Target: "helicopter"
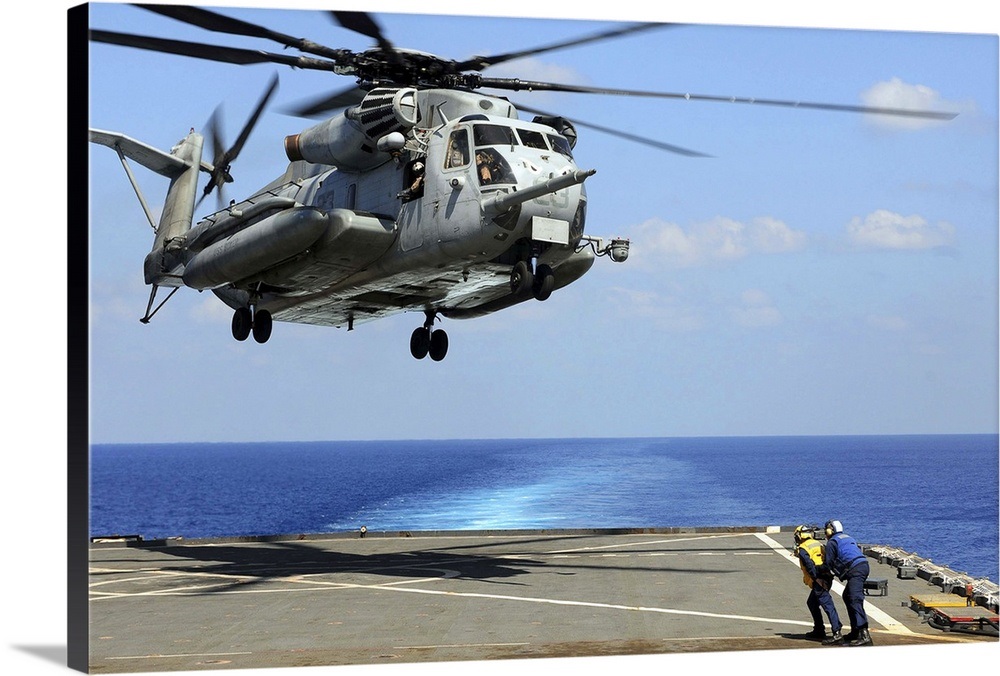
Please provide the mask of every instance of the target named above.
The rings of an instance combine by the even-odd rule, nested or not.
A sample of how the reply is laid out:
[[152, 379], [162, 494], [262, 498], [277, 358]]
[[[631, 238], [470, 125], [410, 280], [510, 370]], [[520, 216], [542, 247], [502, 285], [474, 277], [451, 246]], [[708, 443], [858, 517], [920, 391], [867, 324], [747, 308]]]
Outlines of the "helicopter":
[[[116, 150], [156, 236], [144, 263], [144, 282], [152, 288], [142, 323], [147, 323], [180, 287], [212, 292], [233, 310], [231, 330], [236, 341], [268, 342], [275, 321], [348, 328], [400, 312], [422, 312], [425, 321], [410, 334], [409, 351], [415, 359], [443, 360], [448, 352], [448, 333], [434, 325], [441, 320], [481, 317], [531, 300], [544, 301], [588, 272], [600, 256], [620, 264], [629, 258], [628, 239], [596, 237], [585, 232], [587, 199], [584, 182], [597, 171], [578, 167], [573, 156], [579, 125], [637, 140], [622, 130], [603, 128], [513, 103], [481, 89], [521, 92], [547, 91], [729, 102], [943, 119], [955, 117], [952, 113], [806, 102], [613, 89], [484, 76], [481, 71], [491, 66], [558, 49], [665, 27], [657, 23], [632, 24], [556, 44], [457, 61], [392, 45], [373, 16], [363, 12], [329, 12], [339, 26], [374, 40], [375, 46], [363, 52], [332, 48], [201, 8], [166, 5], [137, 6], [202, 29], [268, 40], [284, 47], [282, 54], [91, 29], [91, 41], [241, 65], [271, 63], [355, 78], [355, 84], [297, 109], [302, 117], [326, 116], [319, 123], [283, 139], [288, 165], [284, 173], [245, 199], [222, 204], [222, 186], [233, 181], [231, 166], [278, 88], [273, 78], [234, 144], [226, 149], [213, 116], [207, 138], [192, 129], [167, 153], [118, 132], [90, 129], [90, 141]], [[170, 180], [162, 212], [157, 220], [150, 211], [126, 161], [132, 160]], [[195, 223], [194, 212], [215, 191], [219, 209]], [[699, 157], [696, 150], [645, 140], [668, 152]], [[167, 298], [156, 304], [159, 289], [170, 289]], [[199, 196], [201, 173], [210, 176]], [[521, 119], [519, 111], [535, 114], [530, 121]]]

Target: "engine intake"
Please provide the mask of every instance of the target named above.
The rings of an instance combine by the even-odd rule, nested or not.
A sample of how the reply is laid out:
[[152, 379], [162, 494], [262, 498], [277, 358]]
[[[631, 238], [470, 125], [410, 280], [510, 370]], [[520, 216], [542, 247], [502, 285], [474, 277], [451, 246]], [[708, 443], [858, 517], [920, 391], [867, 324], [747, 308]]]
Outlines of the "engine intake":
[[372, 168], [386, 161], [386, 156], [378, 151], [378, 140], [391, 134], [404, 134], [418, 122], [418, 115], [416, 99], [417, 90], [411, 88], [401, 89], [380, 88], [370, 91], [358, 106], [347, 109], [343, 114], [324, 121], [300, 133], [285, 138], [285, 151], [289, 161], [304, 161], [315, 164], [333, 165], [343, 169], [360, 170]]

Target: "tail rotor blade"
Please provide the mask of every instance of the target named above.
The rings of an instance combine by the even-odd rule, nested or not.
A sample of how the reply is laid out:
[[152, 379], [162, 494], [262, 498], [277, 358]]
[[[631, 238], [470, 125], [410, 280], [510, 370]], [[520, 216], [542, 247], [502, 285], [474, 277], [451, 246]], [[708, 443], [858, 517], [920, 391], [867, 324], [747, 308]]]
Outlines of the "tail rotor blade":
[[268, 87], [258, 103], [233, 146], [227, 152], [227, 158], [230, 163], [235, 160], [256, 124], [265, 108], [277, 89], [278, 85], [278, 75], [274, 74]]
[[221, 105], [214, 111], [209, 121], [209, 135], [213, 160], [213, 165], [208, 185], [206, 185], [202, 199], [212, 192], [217, 186], [220, 190], [218, 197], [220, 210], [224, 205], [221, 189], [224, 183], [232, 182], [233, 179], [229, 172], [232, 164], [238, 156], [278, 86], [278, 77], [275, 73], [261, 98], [258, 102], [234, 144], [226, 150], [221, 150], [226, 147], [221, 129]]

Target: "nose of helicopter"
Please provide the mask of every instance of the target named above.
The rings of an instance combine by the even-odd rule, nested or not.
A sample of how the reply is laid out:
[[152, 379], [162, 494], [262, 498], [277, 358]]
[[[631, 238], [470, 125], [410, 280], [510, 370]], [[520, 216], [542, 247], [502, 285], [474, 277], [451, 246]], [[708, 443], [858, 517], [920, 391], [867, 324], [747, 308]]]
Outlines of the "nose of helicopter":
[[596, 169], [582, 170], [567, 164], [560, 173], [552, 172], [545, 174], [535, 171], [519, 172], [518, 181], [507, 189], [485, 192], [482, 197], [482, 211], [485, 218], [506, 232], [502, 237], [504, 241], [510, 236], [517, 238], [525, 236], [534, 241], [576, 246], [582, 236], [586, 207], [586, 198], [583, 184], [586, 179], [596, 173]]
[[590, 176], [596, 173], [596, 169], [586, 170], [568, 170], [560, 175], [540, 179], [536, 178], [518, 184], [512, 191], [493, 194], [484, 198], [483, 209], [488, 214], [500, 214], [515, 205], [524, 205], [528, 203], [529, 211], [545, 212], [545, 216], [551, 217], [570, 216], [576, 211], [578, 202], [583, 198], [582, 183]]

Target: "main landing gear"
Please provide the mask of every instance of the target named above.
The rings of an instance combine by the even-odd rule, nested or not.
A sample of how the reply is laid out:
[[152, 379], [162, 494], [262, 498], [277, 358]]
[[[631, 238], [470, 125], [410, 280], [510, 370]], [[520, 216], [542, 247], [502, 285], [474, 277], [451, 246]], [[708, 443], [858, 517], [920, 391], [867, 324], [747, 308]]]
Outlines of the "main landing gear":
[[514, 265], [511, 275], [511, 291], [516, 295], [531, 293], [537, 300], [543, 301], [549, 298], [555, 286], [555, 280], [552, 268], [546, 264], [537, 265], [533, 273], [527, 261], [519, 261]]
[[271, 334], [273, 322], [270, 312], [253, 308], [241, 307], [234, 312], [232, 323], [232, 333], [234, 338], [239, 341], [245, 341], [252, 333], [255, 341], [262, 344], [268, 340]]
[[[546, 264], [538, 264], [533, 271], [529, 262], [522, 259], [513, 266], [510, 282], [511, 292], [517, 296], [531, 296], [540, 301], [548, 300], [555, 287], [555, 277], [552, 267]], [[448, 352], [448, 337], [446, 332], [440, 329], [434, 330], [433, 325], [437, 315], [434, 311], [427, 310], [424, 324], [413, 331], [410, 340], [410, 352], [415, 359], [422, 359], [428, 356], [435, 361], [442, 361]]]
[[410, 343], [411, 355], [417, 359], [422, 359], [429, 355], [433, 361], [442, 361], [448, 352], [448, 335], [443, 329], [431, 330], [437, 313], [426, 311], [427, 318], [423, 326], [414, 330], [411, 336]]

